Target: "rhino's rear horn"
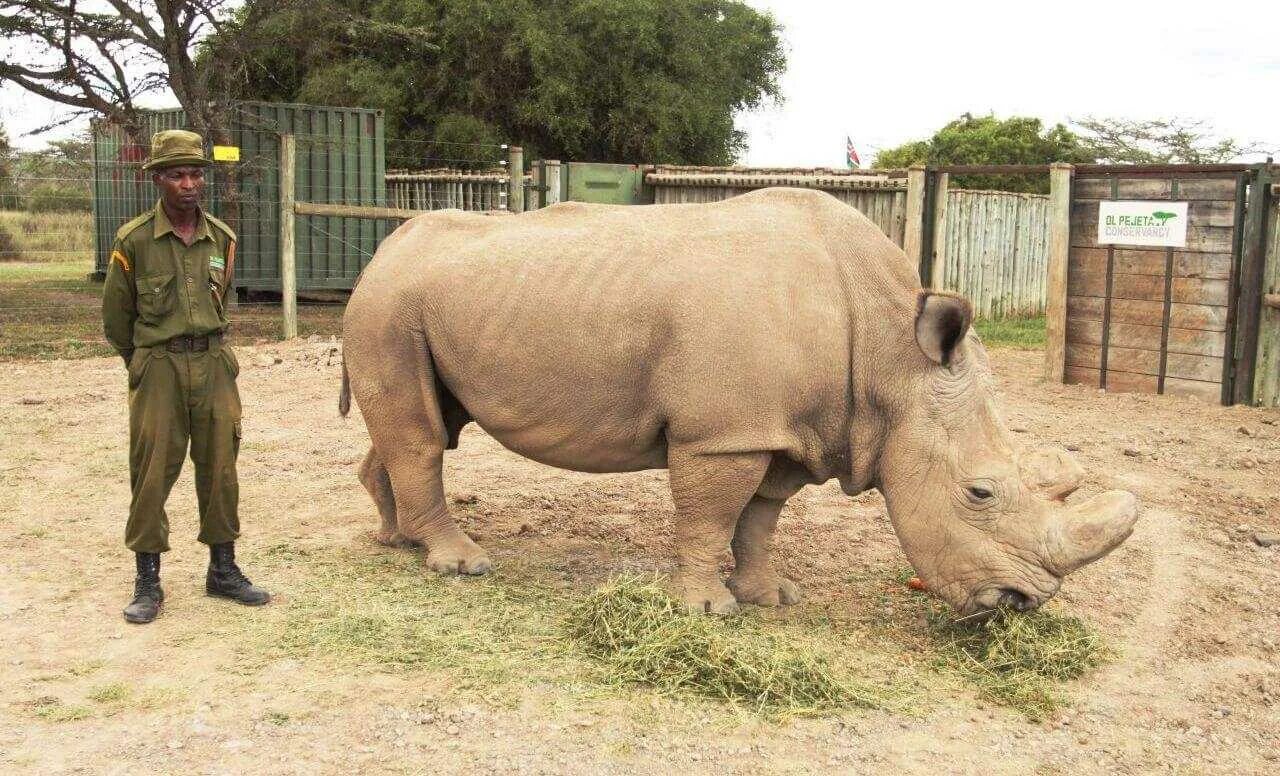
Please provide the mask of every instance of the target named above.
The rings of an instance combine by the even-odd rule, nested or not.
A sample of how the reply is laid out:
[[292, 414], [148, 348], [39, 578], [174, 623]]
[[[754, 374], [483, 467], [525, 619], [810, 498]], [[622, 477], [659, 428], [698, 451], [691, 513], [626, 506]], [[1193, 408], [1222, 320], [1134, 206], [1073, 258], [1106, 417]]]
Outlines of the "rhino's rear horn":
[[918, 296], [915, 326], [916, 341], [922, 352], [932, 361], [943, 366], [950, 366], [955, 349], [969, 330], [973, 315], [972, 306], [967, 299], [959, 295], [947, 292], [924, 290]]

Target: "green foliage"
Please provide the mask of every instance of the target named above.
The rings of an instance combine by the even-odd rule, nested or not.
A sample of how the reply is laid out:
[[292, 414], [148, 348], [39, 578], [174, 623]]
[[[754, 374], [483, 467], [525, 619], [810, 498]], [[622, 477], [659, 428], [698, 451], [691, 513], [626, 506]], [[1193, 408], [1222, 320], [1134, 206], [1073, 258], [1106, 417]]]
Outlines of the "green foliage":
[[13, 153], [7, 181], [7, 201], [1, 209], [19, 209], [34, 213], [55, 212], [91, 212], [91, 182], [93, 178], [92, 154], [86, 137], [66, 140], [49, 141], [46, 148], [36, 151], [21, 151]]
[[1230, 162], [1243, 156], [1264, 153], [1265, 149], [1258, 143], [1245, 143], [1232, 138], [1215, 138], [1211, 128], [1203, 122], [1178, 119], [1131, 120], [1119, 118], [1086, 117], [1073, 123], [1085, 132], [1083, 143], [1101, 163], [1164, 164], [1170, 163], [1209, 164]]
[[[917, 164], [940, 165], [1045, 164], [1054, 162], [1091, 163], [1094, 159], [1079, 137], [1061, 124], [1045, 129], [1039, 119], [1030, 117], [1012, 117], [1002, 120], [992, 115], [976, 117], [967, 113], [942, 128], [927, 140], [915, 141], [878, 153], [873, 164], [877, 168], [897, 168]], [[959, 188], [1048, 193], [1048, 175], [963, 175], [953, 179], [952, 185]]]
[[54, 184], [43, 184], [32, 189], [23, 197], [21, 203], [24, 210], [31, 213], [70, 212], [90, 212], [92, 208], [90, 194], [83, 187]]
[[4, 223], [0, 220], [0, 262], [17, 260], [21, 257], [17, 242]]
[[17, 199], [13, 180], [14, 152], [3, 124], [0, 124], [0, 210], [13, 209], [17, 208]]
[[234, 97], [376, 107], [385, 110], [388, 137], [407, 141], [394, 148], [389, 166], [423, 168], [454, 161], [495, 163], [503, 154], [496, 146], [478, 150], [465, 144], [520, 143], [530, 158], [706, 164], [728, 164], [745, 148], [745, 136], [732, 125], [735, 113], [779, 96], [778, 78], [786, 65], [776, 21], [736, 0], [310, 0], [249, 0], [233, 25], [206, 45], [201, 62], [216, 69], [219, 62], [246, 61], [229, 89]]

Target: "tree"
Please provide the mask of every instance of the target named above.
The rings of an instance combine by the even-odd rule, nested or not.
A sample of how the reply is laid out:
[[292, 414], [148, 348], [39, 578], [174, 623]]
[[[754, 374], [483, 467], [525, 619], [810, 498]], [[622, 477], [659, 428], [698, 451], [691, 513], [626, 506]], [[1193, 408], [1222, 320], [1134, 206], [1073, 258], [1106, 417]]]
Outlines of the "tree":
[[1083, 143], [1100, 162], [1119, 164], [1166, 164], [1173, 163], [1202, 164], [1225, 163], [1247, 155], [1266, 153], [1267, 149], [1258, 143], [1245, 143], [1232, 138], [1215, 138], [1212, 129], [1205, 122], [1177, 118], [1144, 120], [1131, 120], [1119, 118], [1098, 118], [1091, 116], [1072, 122], [1085, 132]]
[[[930, 139], [910, 142], [878, 153], [872, 166], [876, 168], [899, 168], [916, 164], [939, 165], [1045, 164], [1053, 162], [1091, 163], [1095, 158], [1075, 134], [1061, 124], [1045, 129], [1039, 119], [1031, 117], [1013, 117], [1001, 120], [992, 115], [976, 117], [967, 113], [938, 130]], [[1044, 193], [1048, 191], [1048, 175], [963, 175], [956, 177], [953, 185], [961, 188], [1032, 192]]]
[[137, 99], [168, 87], [187, 114], [192, 129], [220, 141], [226, 132], [224, 103], [211, 89], [210, 71], [195, 67], [195, 46], [205, 35], [226, 28], [231, 0], [19, 0], [0, 0], [0, 39], [9, 45], [0, 58], [0, 82], [9, 81], [32, 93], [71, 108], [69, 116], [52, 126], [65, 124], [91, 114], [122, 125], [135, 142], [141, 142]]
[[13, 177], [13, 151], [6, 131], [2, 123], [0, 126], [0, 210], [12, 209], [16, 208], [16, 196]]
[[216, 35], [206, 53], [211, 60], [221, 59], [224, 46], [252, 54], [253, 65], [237, 72], [231, 90], [240, 97], [383, 108], [389, 138], [389, 166], [418, 167], [498, 161], [496, 142], [522, 143], [527, 155], [578, 160], [718, 164], [730, 163], [745, 147], [745, 136], [733, 127], [734, 114], [779, 96], [778, 78], [785, 65], [777, 22], [735, 0], [307, 0], [249, 0], [229, 33]]

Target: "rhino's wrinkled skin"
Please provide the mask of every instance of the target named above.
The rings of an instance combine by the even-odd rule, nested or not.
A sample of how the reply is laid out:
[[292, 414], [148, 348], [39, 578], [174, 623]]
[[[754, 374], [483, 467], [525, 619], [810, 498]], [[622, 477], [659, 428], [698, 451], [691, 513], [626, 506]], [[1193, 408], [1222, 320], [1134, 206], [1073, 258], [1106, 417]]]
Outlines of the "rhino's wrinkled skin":
[[[1127, 537], [1138, 512], [1133, 495], [1113, 491], [1069, 507], [1060, 501], [1079, 484], [1081, 470], [1061, 453], [1019, 456], [993, 405], [986, 355], [970, 328], [971, 306], [955, 295], [921, 291], [914, 265], [862, 214], [826, 194], [794, 189], [767, 189], [715, 204], [620, 207], [563, 204], [513, 217], [491, 217], [447, 211], [414, 218], [384, 242], [349, 301], [344, 321], [346, 370], [373, 442], [360, 474], [382, 514], [382, 541], [425, 543], [428, 566], [441, 573], [485, 573], [491, 561], [449, 516], [441, 479], [442, 456], [472, 419], [507, 448], [542, 463], [591, 473], [668, 467], [676, 513], [676, 591], [695, 609], [726, 613], [742, 602], [770, 605], [797, 601], [798, 587], [775, 571], [770, 560], [771, 537], [784, 501], [804, 486], [837, 478], [849, 495], [877, 486], [885, 495], [893, 525], [911, 562], [930, 588], [962, 612], [979, 612], [1001, 604], [1031, 609], [1054, 595], [1064, 575], [1109, 551]], [[737, 562], [726, 587], [718, 575], [717, 556], [729, 544]]]

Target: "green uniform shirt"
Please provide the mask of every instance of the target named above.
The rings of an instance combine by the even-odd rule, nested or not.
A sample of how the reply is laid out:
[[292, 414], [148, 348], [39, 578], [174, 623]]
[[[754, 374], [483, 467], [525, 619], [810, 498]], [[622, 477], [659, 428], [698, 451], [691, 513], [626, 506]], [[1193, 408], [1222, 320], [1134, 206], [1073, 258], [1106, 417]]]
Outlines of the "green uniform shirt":
[[234, 265], [235, 234], [226, 224], [202, 211], [191, 246], [182, 243], [159, 202], [154, 209], [125, 224], [116, 234], [104, 287], [103, 316], [106, 339], [126, 357], [135, 347], [150, 347], [180, 336], [201, 336], [223, 331], [229, 326], [224, 302]]

